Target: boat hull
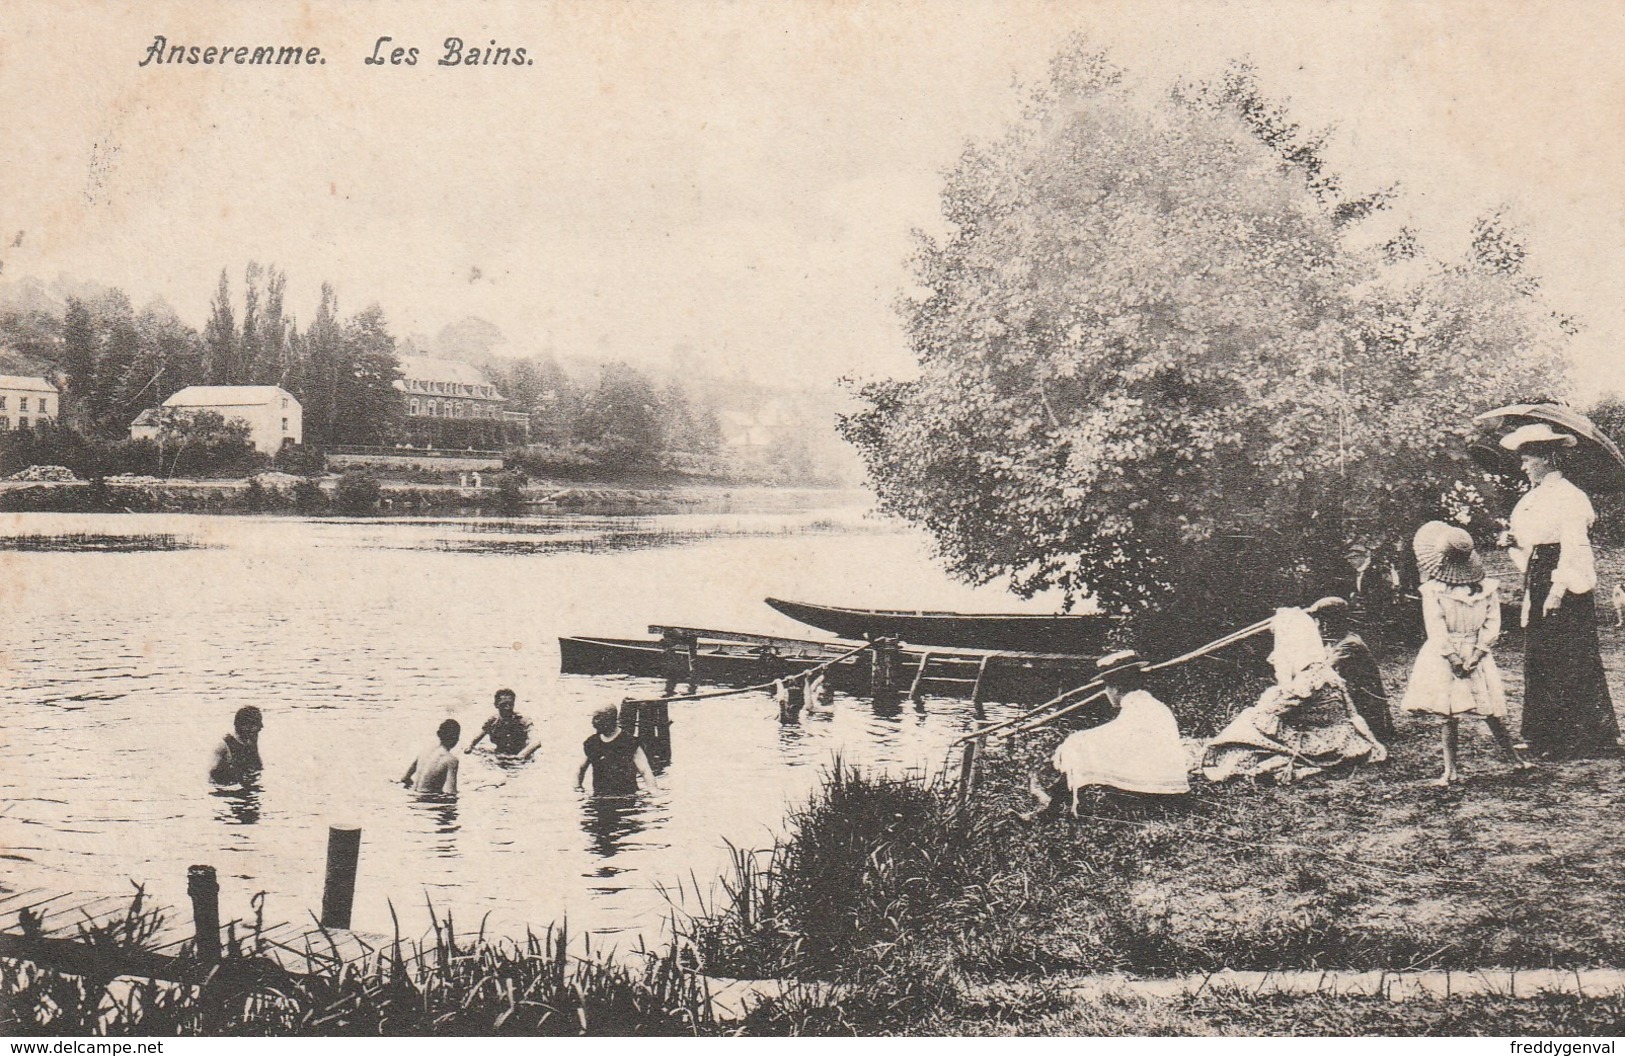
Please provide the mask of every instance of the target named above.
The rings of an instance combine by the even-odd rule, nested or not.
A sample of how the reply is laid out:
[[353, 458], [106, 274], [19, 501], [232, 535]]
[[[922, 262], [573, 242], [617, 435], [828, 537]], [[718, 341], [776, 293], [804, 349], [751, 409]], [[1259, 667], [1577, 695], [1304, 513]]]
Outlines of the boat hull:
[[870, 610], [818, 605], [768, 598], [767, 605], [795, 620], [842, 637], [860, 641], [889, 636], [912, 645], [1098, 656], [1104, 650], [1111, 619], [1097, 615], [962, 614], [947, 612], [911, 612], [892, 610]]

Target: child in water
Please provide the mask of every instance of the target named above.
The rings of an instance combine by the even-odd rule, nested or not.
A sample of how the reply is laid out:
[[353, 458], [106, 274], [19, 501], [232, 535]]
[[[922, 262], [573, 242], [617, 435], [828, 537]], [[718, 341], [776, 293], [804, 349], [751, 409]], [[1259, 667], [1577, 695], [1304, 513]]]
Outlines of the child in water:
[[581, 790], [589, 768], [593, 774], [594, 794], [598, 796], [629, 796], [637, 793], [640, 773], [650, 789], [659, 788], [646, 755], [635, 738], [620, 728], [618, 708], [608, 705], [595, 712], [591, 721], [596, 732], [583, 743], [585, 759], [578, 772], [576, 787]]
[[1420, 592], [1427, 639], [1419, 652], [1401, 706], [1406, 711], [1436, 714], [1442, 718], [1443, 774], [1434, 782], [1443, 787], [1461, 778], [1457, 766], [1457, 717], [1470, 714], [1484, 719], [1495, 741], [1520, 770], [1532, 765], [1516, 752], [1503, 720], [1507, 712], [1503, 681], [1490, 649], [1500, 634], [1501, 615], [1497, 581], [1485, 578], [1483, 565], [1466, 530], [1433, 520], [1419, 530], [1413, 542], [1422, 581]]

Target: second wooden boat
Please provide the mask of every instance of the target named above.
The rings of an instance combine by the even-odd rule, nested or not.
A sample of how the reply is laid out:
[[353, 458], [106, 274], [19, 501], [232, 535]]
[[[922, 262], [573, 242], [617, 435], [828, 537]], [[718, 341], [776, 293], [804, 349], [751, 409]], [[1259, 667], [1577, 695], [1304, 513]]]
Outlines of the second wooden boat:
[[975, 614], [934, 611], [880, 610], [818, 605], [767, 597], [766, 604], [790, 618], [845, 638], [861, 641], [881, 637], [894, 637], [911, 645], [1085, 655], [1100, 655], [1112, 619], [1103, 615]]

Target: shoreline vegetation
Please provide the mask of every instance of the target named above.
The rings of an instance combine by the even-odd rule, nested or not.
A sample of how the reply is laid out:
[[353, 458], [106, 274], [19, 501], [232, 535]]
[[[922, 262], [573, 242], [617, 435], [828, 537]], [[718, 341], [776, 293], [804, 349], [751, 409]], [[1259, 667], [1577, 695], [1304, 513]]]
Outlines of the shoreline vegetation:
[[[1498, 763], [1485, 736], [1475, 731], [1464, 785], [1434, 788], [1436, 730], [1425, 720], [1402, 714], [1388, 763], [1285, 786], [1201, 783], [1178, 805], [1084, 799], [1078, 817], [1029, 827], [1013, 816], [1027, 801], [1026, 776], [1063, 730], [991, 751], [968, 803], [947, 776], [865, 774], [835, 762], [811, 801], [791, 813], [785, 839], [769, 851], [736, 850], [731, 874], [704, 890], [674, 892], [670, 935], [659, 947], [615, 957], [571, 948], [557, 928], [516, 940], [456, 934], [437, 918], [432, 941], [398, 958], [389, 951], [266, 993], [163, 985], [117, 1007], [94, 983], [0, 963], [0, 1027], [8, 1033], [540, 1034], [967, 1035], [1038, 1034], [1485, 1035], [1614, 1033], [1625, 1015], [1621, 993], [1410, 993], [1401, 1000], [1360, 992], [1209, 985], [1188, 993], [1098, 986], [1103, 976], [1170, 981], [1228, 970], [1404, 973], [1608, 969], [1625, 965], [1625, 926], [1612, 911], [1625, 896], [1613, 849], [1625, 838], [1625, 776], [1616, 760], [1580, 761], [1518, 773]], [[1246, 700], [1233, 664], [1213, 664], [1200, 675], [1231, 690], [1167, 692], [1184, 729], [1205, 730]], [[1620, 631], [1605, 630], [1605, 658], [1616, 676], [1625, 660]], [[1497, 649], [1511, 688], [1521, 684], [1516, 646]], [[1409, 657], [1396, 650], [1383, 664], [1390, 687], [1402, 676]], [[725, 1003], [716, 998], [728, 980], [752, 980]]]
[[528, 480], [507, 472], [484, 475], [491, 483], [476, 487], [435, 480], [414, 481], [392, 480], [354, 471], [317, 477], [274, 473], [231, 479], [191, 479], [132, 476], [84, 480], [0, 481], [0, 513], [11, 512], [176, 512], [227, 515], [288, 514], [333, 514], [359, 516], [398, 516], [428, 513], [480, 513], [512, 515], [552, 511], [604, 514], [696, 511], [743, 500], [753, 509], [791, 508], [811, 495], [842, 505], [866, 505], [867, 494], [849, 488], [659, 479], [616, 481]]

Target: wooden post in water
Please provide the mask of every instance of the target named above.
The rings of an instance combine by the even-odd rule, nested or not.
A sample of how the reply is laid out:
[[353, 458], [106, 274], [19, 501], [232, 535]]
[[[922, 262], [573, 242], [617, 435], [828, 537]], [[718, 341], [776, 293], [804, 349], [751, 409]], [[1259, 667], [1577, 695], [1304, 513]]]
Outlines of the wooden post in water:
[[194, 948], [198, 959], [206, 964], [219, 962], [221, 952], [219, 906], [219, 888], [215, 868], [207, 865], [189, 866], [187, 878], [187, 892], [192, 902], [194, 921]]
[[975, 765], [978, 752], [978, 740], [972, 740], [965, 743], [961, 764], [958, 792], [958, 802], [961, 807], [968, 803], [972, 791], [974, 780]]
[[361, 829], [332, 826], [329, 830], [324, 888], [320, 921], [324, 928], [350, 929], [361, 837]]
[[871, 693], [875, 712], [895, 712], [898, 708], [897, 666], [900, 649], [896, 638], [877, 639], [871, 652]]
[[670, 730], [669, 706], [664, 702], [644, 702], [624, 701], [621, 707], [620, 724], [627, 734], [635, 737], [645, 752], [652, 769], [659, 771], [669, 766], [672, 758]]

